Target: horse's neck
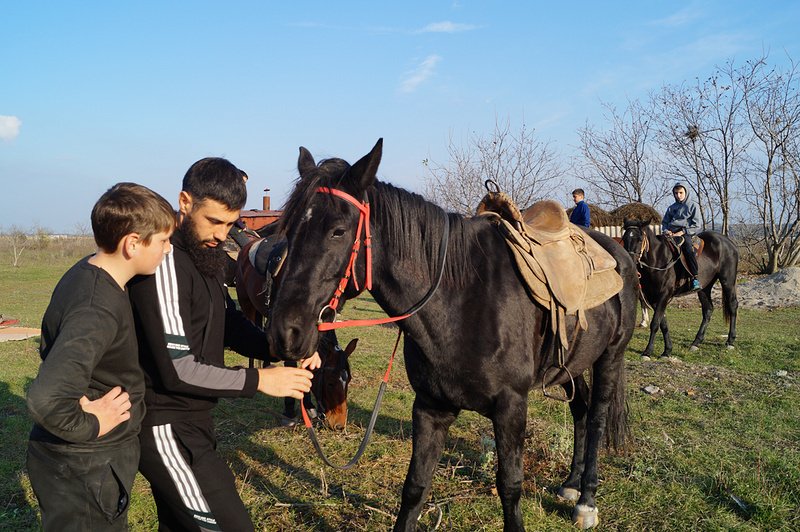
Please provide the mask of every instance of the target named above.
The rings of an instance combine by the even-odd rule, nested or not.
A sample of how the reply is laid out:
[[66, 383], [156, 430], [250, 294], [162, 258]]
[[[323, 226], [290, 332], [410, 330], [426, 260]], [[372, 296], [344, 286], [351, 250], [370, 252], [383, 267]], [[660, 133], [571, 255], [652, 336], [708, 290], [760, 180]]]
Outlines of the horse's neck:
[[[426, 216], [419, 216], [416, 220], [417, 227], [413, 229], [419, 235], [425, 235], [425, 238], [412, 238], [405, 241], [397, 237], [406, 233], [408, 229], [403, 223], [403, 217], [386, 215], [391, 209], [384, 203], [379, 193], [372, 201], [373, 222], [372, 226], [373, 238], [372, 246], [373, 260], [373, 295], [377, 303], [390, 315], [395, 315], [407, 310], [423, 298], [436, 281], [439, 271], [443, 266], [440, 261], [439, 252], [444, 226], [449, 221], [444, 211], [432, 204], [425, 203], [431, 210], [425, 211]], [[415, 201], [415, 208], [408, 211], [414, 211], [422, 204], [419, 199], [412, 200], [411, 194], [401, 189], [392, 188], [388, 193], [399, 195], [392, 201]], [[415, 212], [403, 212], [404, 216], [414, 216]], [[411, 243], [417, 246], [412, 249], [405, 248]]]

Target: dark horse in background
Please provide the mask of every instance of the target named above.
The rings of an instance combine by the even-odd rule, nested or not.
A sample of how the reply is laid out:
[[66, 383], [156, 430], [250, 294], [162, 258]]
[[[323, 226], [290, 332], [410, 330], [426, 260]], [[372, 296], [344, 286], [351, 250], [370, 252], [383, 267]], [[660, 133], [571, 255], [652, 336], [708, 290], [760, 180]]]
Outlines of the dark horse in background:
[[[339, 345], [335, 332], [331, 331], [320, 336], [318, 349], [323, 365], [314, 372], [311, 393], [304, 396], [304, 403], [310, 414], [318, 413], [329, 428], [340, 430], [346, 427], [348, 413], [347, 402], [348, 385], [351, 379], [349, 357], [356, 347], [357, 339], [352, 339], [343, 351]], [[242, 247], [238, 254], [235, 273], [237, 298], [242, 312], [248, 319], [259, 327], [263, 327], [264, 321], [270, 316], [269, 299], [280, 277], [280, 270], [273, 280], [269, 271], [262, 275], [249, 258], [251, 246], [260, 244], [265, 246], [270, 244], [269, 238], [274, 240], [275, 224], [271, 224], [259, 231], [260, 239], [254, 237]], [[293, 424], [296, 416], [296, 403], [294, 398], [284, 398], [284, 424]], [[296, 362], [286, 361], [285, 365], [296, 366]], [[317, 407], [311, 402], [311, 394], [316, 399]]]
[[[269, 331], [272, 348], [297, 358], [315, 351], [318, 319], [344, 274], [356, 238], [360, 211], [367, 208], [329, 193], [331, 188], [369, 202], [373, 284], [370, 293], [388, 316], [400, 315], [424, 299], [444, 267], [443, 282], [417, 314], [397, 323], [405, 335], [404, 356], [408, 378], [416, 394], [413, 406], [413, 450], [394, 530], [415, 530], [422, 505], [426, 502], [449, 427], [462, 409], [475, 411], [492, 420], [498, 459], [496, 483], [504, 514], [505, 530], [524, 530], [520, 502], [523, 480], [523, 459], [528, 393], [533, 387], [559, 385], [575, 399], [569, 404], [574, 423], [574, 452], [570, 473], [560, 489], [561, 496], [577, 501], [572, 520], [584, 528], [596, 525], [597, 453], [605, 435], [622, 446], [627, 428], [625, 412], [624, 352], [635, 325], [637, 277], [634, 265], [626, 251], [609, 237], [593, 231], [591, 235], [616, 259], [625, 285], [619, 294], [587, 312], [588, 330], [574, 332], [576, 317], [569, 318], [570, 349], [565, 364], [573, 378], [553, 368], [555, 338], [550, 329], [549, 310], [536, 304], [526, 291], [503, 236], [486, 217], [465, 218], [445, 211], [417, 195], [375, 179], [383, 147], [380, 139], [371, 152], [352, 166], [338, 157], [316, 163], [306, 148], [300, 148], [299, 177], [280, 222], [290, 247], [273, 303], [273, 316]], [[369, 262], [362, 248], [355, 261], [353, 275], [361, 282], [347, 284], [343, 298], [355, 297], [364, 280]], [[439, 257], [446, 223], [450, 233], [445, 262]], [[591, 390], [583, 373], [592, 370]]]
[[[680, 248], [668, 242], [667, 237], [655, 235], [649, 226], [649, 222], [626, 220], [624, 224], [623, 245], [636, 262], [641, 278], [642, 293], [653, 309], [653, 316], [650, 326], [649, 342], [641, 355], [649, 357], [653, 354], [656, 332], [660, 327], [664, 340], [664, 350], [661, 357], [669, 357], [673, 350], [665, 312], [666, 306], [673, 297], [691, 292], [691, 278], [680, 259]], [[698, 279], [702, 288], [697, 292], [702, 308], [702, 322], [691, 347], [692, 351], [698, 349], [704, 338], [713, 310], [711, 291], [715, 282], [719, 280], [722, 290], [723, 313], [729, 327], [726, 345], [732, 349], [736, 336], [736, 321], [738, 305], [736, 282], [738, 263], [738, 252], [733, 242], [718, 232], [706, 231], [697, 235], [703, 242], [702, 251], [697, 258], [698, 266]]]

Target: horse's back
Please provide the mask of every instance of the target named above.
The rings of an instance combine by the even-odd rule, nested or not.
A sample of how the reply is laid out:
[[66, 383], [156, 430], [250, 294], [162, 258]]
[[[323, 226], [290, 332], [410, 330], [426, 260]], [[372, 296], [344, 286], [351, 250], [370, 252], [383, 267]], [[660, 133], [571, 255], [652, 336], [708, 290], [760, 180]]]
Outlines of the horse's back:
[[716, 271], [718, 275], [726, 280], [735, 281], [737, 275], [739, 256], [738, 249], [734, 242], [724, 234], [714, 231], [704, 231], [695, 236], [705, 241], [702, 252], [698, 257], [698, 263], [705, 261], [709, 261], [712, 265], [712, 270]]

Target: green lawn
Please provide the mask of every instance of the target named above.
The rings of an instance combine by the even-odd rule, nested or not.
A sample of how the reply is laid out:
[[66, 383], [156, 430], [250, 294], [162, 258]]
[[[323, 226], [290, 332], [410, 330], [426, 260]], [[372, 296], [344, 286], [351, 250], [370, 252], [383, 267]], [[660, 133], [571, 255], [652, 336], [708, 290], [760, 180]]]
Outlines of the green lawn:
[[[727, 331], [720, 312], [715, 315], [701, 351], [688, 351], [700, 318], [699, 309], [670, 309], [669, 315], [677, 362], [641, 361], [638, 354], [646, 344], [646, 331], [637, 329], [627, 355], [628, 399], [633, 440], [626, 455], [607, 454], [601, 458], [598, 497], [601, 525], [606, 530], [800, 530], [800, 422], [797, 414], [800, 340], [797, 326], [800, 308], [772, 312], [740, 310], [736, 350], [725, 350], [724, 335]], [[267, 398], [222, 401], [216, 411], [221, 451], [237, 475], [241, 494], [259, 530], [385, 530], [391, 528], [411, 450], [411, 392], [401, 359], [396, 362], [373, 440], [359, 465], [346, 473], [325, 467], [315, 455], [304, 428], [282, 429], [267, 411], [280, 409], [281, 401]], [[432, 529], [441, 518], [440, 530], [502, 530], [502, 510], [493, 490], [496, 462], [491, 451], [491, 422], [469, 411], [460, 416], [452, 428], [434, 480], [432, 497], [420, 521], [422, 529]], [[25, 446], [30, 423], [25, 410], [24, 393], [38, 366], [37, 339], [0, 344], [0, 443], [0, 521], [4, 530], [37, 530], [37, 512], [24, 469]], [[527, 530], [570, 530], [571, 505], [559, 501], [553, 493], [567, 472], [571, 450], [571, 423], [567, 406], [531, 392], [525, 454], [526, 476], [523, 508]], [[353, 374], [350, 397], [350, 423], [346, 433], [319, 432], [322, 444], [332, 459], [344, 463], [355, 451], [362, 437], [396, 333], [388, 327], [343, 330], [339, 335], [342, 346], [354, 335], [361, 339], [352, 360]], [[55, 281], [80, 256], [51, 249], [26, 250], [19, 268], [13, 268], [0, 248], [0, 313], [20, 318], [25, 326], [38, 326]], [[156, 530], [155, 512], [146, 481], [138, 478], [129, 516], [132, 530]], [[346, 305], [348, 318], [374, 316], [378, 309], [368, 295]], [[663, 391], [652, 397], [641, 390], [652, 383]], [[242, 359], [230, 353], [230, 363], [241, 363]]]

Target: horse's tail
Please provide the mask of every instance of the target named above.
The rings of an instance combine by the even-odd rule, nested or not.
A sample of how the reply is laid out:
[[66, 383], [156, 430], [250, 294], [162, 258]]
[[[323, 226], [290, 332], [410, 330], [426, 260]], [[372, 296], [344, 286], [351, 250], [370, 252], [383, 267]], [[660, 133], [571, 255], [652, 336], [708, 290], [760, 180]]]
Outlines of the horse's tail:
[[736, 286], [738, 267], [738, 252], [734, 244], [729, 241], [729, 246], [731, 250], [730, 255], [720, 266], [720, 272], [719, 279], [722, 291], [723, 315], [727, 324], [730, 324], [731, 319], [736, 315], [738, 307], [738, 302]]
[[628, 409], [626, 398], [626, 383], [624, 361], [621, 361], [619, 370], [620, 374], [616, 380], [616, 384], [615, 391], [609, 406], [606, 427], [606, 447], [618, 451], [624, 451], [629, 438]]
[[722, 292], [723, 314], [726, 324], [730, 324], [731, 319], [736, 313], [738, 306], [738, 301], [735, 282], [735, 279], [731, 284], [722, 283]]

